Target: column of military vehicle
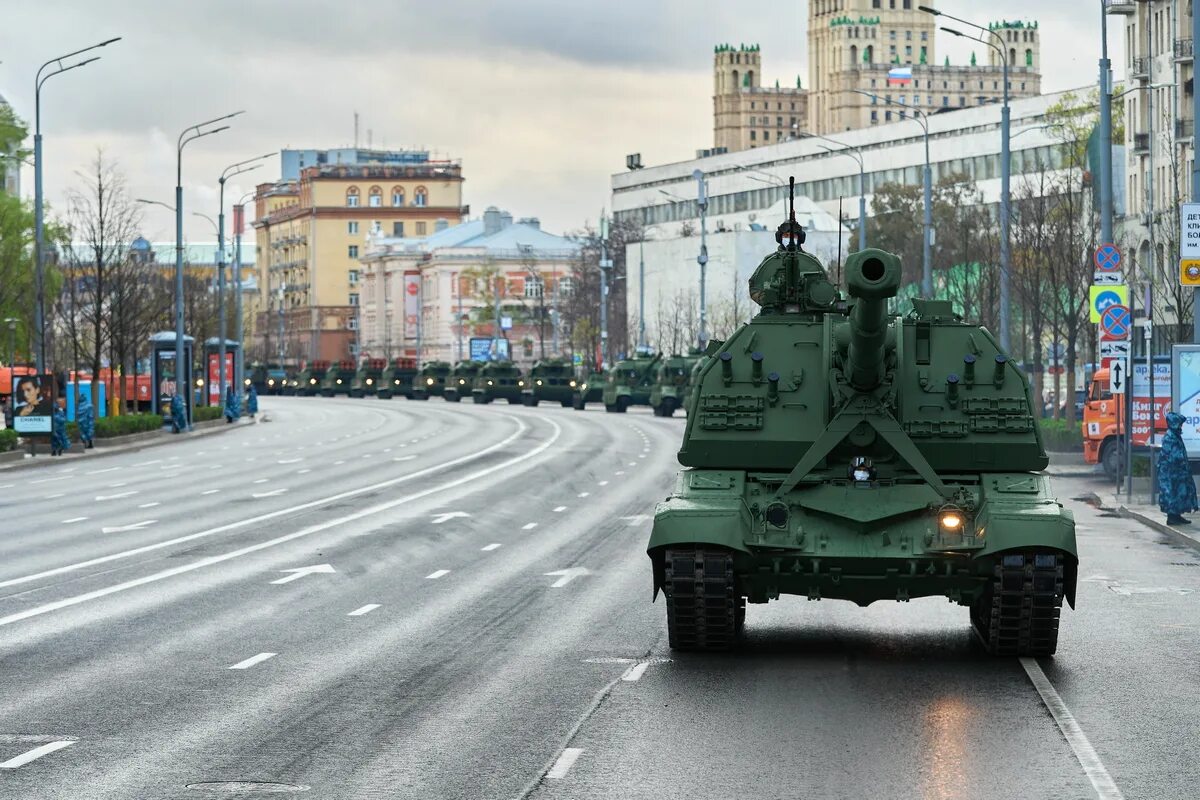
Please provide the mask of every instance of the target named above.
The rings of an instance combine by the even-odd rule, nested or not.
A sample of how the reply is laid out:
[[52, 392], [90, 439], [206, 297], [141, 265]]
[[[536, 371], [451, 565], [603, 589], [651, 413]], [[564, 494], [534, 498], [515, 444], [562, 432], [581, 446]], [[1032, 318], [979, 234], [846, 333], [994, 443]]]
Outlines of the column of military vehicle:
[[486, 362], [476, 376], [472, 392], [473, 402], [486, 404], [496, 399], [506, 400], [511, 404], [519, 404], [522, 399], [520, 382], [522, 378], [520, 369], [509, 361]]
[[332, 397], [339, 394], [350, 396], [352, 384], [356, 374], [356, 370], [353, 360], [342, 360], [330, 365], [321, 383], [321, 395], [325, 397]]
[[424, 363], [412, 378], [410, 399], [417, 400], [427, 400], [432, 396], [439, 396], [443, 394], [448, 376], [453, 369], [450, 363], [442, 361], [430, 361]]
[[376, 394], [380, 399], [389, 399], [395, 396], [402, 396], [412, 399], [412, 392], [413, 380], [417, 373], [416, 359], [404, 358], [396, 358], [389, 364], [385, 368], [381, 374], [380, 381]]
[[302, 396], [317, 396], [320, 392], [322, 383], [330, 366], [329, 362], [325, 360], [316, 360], [311, 362], [298, 373], [296, 380], [296, 394]]
[[365, 359], [359, 366], [351, 383], [349, 397], [360, 398], [377, 393], [387, 361], [383, 359]]
[[638, 353], [634, 358], [621, 360], [605, 373], [602, 397], [606, 412], [623, 413], [630, 407], [636, 405], [649, 405], [651, 392], [655, 378], [655, 372], [662, 359], [661, 353], [653, 355]]
[[685, 356], [675, 354], [663, 359], [656, 371], [648, 402], [655, 416], [671, 417], [676, 409], [684, 407], [689, 396], [693, 370], [704, 356], [697, 351], [693, 351]]
[[478, 361], [459, 361], [448, 376], [443, 396], [447, 402], [460, 402], [463, 397], [470, 397], [474, 386], [474, 382], [485, 363]]
[[986, 650], [997, 655], [1050, 655], [1056, 651], [1062, 601], [1074, 605], [1078, 563], [1073, 516], [1057, 500], [1043, 471], [1048, 464], [1028, 383], [987, 329], [966, 323], [945, 300], [917, 299], [900, 315], [887, 312], [900, 284], [899, 258], [874, 248], [851, 254], [846, 265], [849, 299], [842, 298], [816, 258], [803, 251], [804, 231], [792, 217], [777, 230], [778, 250], [765, 258], [750, 279], [750, 296], [762, 311], [725, 341], [711, 344], [691, 397], [679, 460], [683, 467], [671, 496], [656, 507], [649, 548], [655, 595], [664, 592], [670, 645], [679, 649], [730, 649], [744, 626], [746, 603], [764, 603], [786, 594], [859, 603], [940, 595], [968, 608], [971, 623]]
[[576, 381], [573, 368], [567, 361], [560, 359], [543, 359], [534, 363], [526, 377], [518, 382], [521, 389], [523, 405], [535, 407], [542, 401], [557, 402], [564, 407], [571, 407], [576, 385]]

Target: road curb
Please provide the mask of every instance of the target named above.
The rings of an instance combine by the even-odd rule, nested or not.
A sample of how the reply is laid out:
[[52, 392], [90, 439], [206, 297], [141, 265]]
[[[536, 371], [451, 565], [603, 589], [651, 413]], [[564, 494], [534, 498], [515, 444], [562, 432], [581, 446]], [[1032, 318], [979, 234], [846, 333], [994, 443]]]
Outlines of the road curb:
[[1131, 510], [1124, 506], [1118, 506], [1116, 513], [1124, 518], [1133, 519], [1167, 536], [1178, 543], [1200, 551], [1200, 539], [1151, 518], [1139, 512]]
[[[97, 446], [90, 455], [80, 454], [75, 456], [68, 453], [64, 460], [54, 459], [47, 454], [42, 457], [29, 459], [22, 456], [9, 464], [0, 463], [0, 473], [21, 469], [55, 466], [82, 458], [91, 458], [112, 454], [140, 451], [192, 438], [201, 438], [246, 426], [257, 424], [260, 420], [243, 417], [238, 423], [230, 424], [221, 419], [205, 421], [194, 425], [193, 430], [184, 435], [174, 434], [163, 431], [153, 431], [112, 438], [122, 440], [121, 444], [105, 445], [99, 443], [103, 440], [97, 440]], [[76, 442], [72, 442], [73, 449], [80, 445]], [[265, 415], [260, 413], [259, 417], [265, 419]]]

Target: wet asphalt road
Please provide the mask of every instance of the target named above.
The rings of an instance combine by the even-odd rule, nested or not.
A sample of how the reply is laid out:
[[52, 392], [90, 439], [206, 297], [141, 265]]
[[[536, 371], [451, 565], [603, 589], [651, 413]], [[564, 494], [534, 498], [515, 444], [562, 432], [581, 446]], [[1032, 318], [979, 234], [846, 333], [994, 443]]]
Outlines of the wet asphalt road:
[[[1035, 664], [1064, 701], [1057, 723], [1020, 661], [987, 658], [970, 638], [966, 610], [936, 599], [858, 607], [792, 598], [749, 609], [745, 647], [722, 656], [674, 654], [667, 648], [662, 603], [652, 606], [644, 547], [654, 502], [669, 493], [683, 420], [498, 405], [263, 398], [273, 421], [140, 452], [90, 457], [47, 468], [0, 471], [0, 773], [0, 798], [173, 798], [277, 796], [293, 786], [299, 797], [350, 798], [1175, 798], [1197, 797], [1191, 769], [1200, 754], [1197, 661], [1200, 554], [1075, 500], [1082, 558], [1078, 611], [1064, 611], [1059, 656]], [[1086, 477], [1058, 478], [1059, 495], [1076, 498], [1094, 487]], [[1086, 773], [1078, 754], [1081, 741], [1095, 751]]]

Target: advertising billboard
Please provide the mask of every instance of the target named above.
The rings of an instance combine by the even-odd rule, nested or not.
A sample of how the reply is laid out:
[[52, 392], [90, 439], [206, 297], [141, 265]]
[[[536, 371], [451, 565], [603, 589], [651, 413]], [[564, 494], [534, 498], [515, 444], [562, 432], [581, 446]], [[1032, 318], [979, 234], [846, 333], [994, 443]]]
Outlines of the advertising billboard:
[[[1143, 362], [1136, 362], [1131, 365], [1133, 400], [1132, 431], [1134, 444], [1140, 446], [1147, 444], [1151, 434], [1151, 389], [1148, 365]], [[1155, 363], [1154, 368], [1153, 400], [1154, 418], [1159, 435], [1165, 430], [1165, 414], [1171, 409], [1171, 378], [1172, 372], [1170, 364]]]
[[37, 435], [35, 434], [51, 435], [55, 382], [52, 374], [22, 376], [18, 378], [16, 389], [13, 395], [13, 429], [20, 434]]
[[1190, 458], [1200, 458], [1200, 345], [1173, 345], [1172, 350], [1172, 388], [1171, 393], [1174, 409], [1186, 418], [1181, 432]]
[[[220, 379], [218, 367], [219, 358], [217, 353], [210, 353], [208, 357], [207, 370], [207, 401], [209, 406], [223, 405], [223, 400], [220, 396]], [[233, 360], [234, 356], [232, 352], [226, 352], [225, 377], [227, 386], [232, 382], [233, 370]]]
[[[509, 360], [509, 341], [505, 339], [495, 340], [489, 337], [471, 337], [469, 343], [470, 359], [474, 361], [484, 361]], [[492, 346], [498, 344], [498, 349]]]

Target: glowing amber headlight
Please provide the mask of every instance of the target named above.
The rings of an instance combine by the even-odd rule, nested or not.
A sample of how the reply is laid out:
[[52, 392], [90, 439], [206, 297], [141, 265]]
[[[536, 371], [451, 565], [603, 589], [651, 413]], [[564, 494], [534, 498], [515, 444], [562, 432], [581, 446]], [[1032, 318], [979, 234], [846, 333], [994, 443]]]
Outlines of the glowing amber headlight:
[[958, 533], [962, 531], [965, 519], [961, 511], [955, 509], [950, 510], [943, 510], [939, 515], [939, 525], [944, 531], [952, 533]]

